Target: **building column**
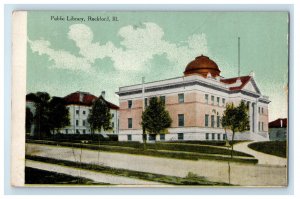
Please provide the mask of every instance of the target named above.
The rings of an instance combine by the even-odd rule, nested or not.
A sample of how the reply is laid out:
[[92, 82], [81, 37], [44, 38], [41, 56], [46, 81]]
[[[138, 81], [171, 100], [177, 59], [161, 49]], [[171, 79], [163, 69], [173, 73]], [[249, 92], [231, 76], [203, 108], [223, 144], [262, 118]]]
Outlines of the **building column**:
[[253, 132], [253, 112], [252, 103], [250, 102], [248, 102], [248, 106], [249, 110], [248, 109], [249, 113], [249, 120], [250, 132]]
[[254, 103], [253, 110], [253, 114], [254, 126], [253, 124], [254, 128], [254, 133], [258, 133], [258, 108], [257, 103]]

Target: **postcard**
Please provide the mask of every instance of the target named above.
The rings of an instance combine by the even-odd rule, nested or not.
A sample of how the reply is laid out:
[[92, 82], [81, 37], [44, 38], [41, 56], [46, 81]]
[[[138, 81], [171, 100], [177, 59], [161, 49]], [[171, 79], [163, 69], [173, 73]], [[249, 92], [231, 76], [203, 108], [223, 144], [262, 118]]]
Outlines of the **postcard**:
[[183, 12], [133, 11], [129, 12], [95, 11], [15, 11], [13, 15], [12, 118], [12, 156], [11, 181], [13, 186], [69, 186], [174, 187], [179, 186], [216, 187], [288, 187], [287, 173], [288, 169], [288, 96], [289, 12]]

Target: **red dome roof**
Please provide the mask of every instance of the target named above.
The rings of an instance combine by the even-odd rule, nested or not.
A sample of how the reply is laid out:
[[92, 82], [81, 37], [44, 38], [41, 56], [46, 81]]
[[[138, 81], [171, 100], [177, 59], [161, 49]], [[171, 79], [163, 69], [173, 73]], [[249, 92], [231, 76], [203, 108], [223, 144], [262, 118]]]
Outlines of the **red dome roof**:
[[185, 77], [186, 76], [196, 74], [200, 75], [206, 78], [209, 72], [213, 78], [214, 77], [219, 76], [221, 71], [219, 70], [218, 66], [213, 60], [209, 59], [209, 57], [202, 55], [197, 57], [196, 56], [195, 60], [191, 61], [187, 66], [184, 72]]

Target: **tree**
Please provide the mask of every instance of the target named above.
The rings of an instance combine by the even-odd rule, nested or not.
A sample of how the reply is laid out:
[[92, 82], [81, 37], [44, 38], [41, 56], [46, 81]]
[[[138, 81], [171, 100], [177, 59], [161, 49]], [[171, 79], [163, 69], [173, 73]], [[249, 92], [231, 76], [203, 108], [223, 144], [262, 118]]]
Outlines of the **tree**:
[[88, 117], [88, 122], [89, 122], [92, 134], [94, 134], [95, 130], [97, 130], [101, 132], [101, 129], [106, 130], [110, 130], [112, 129], [111, 122], [112, 116], [110, 112], [110, 109], [107, 103], [103, 98], [104, 97], [100, 96], [94, 102], [92, 106], [92, 109]]
[[34, 117], [35, 130], [35, 134], [39, 134], [38, 135], [39, 138], [44, 137], [50, 134], [49, 117], [49, 105], [50, 95], [46, 92], [36, 92], [38, 93], [34, 94], [36, 97], [35, 105], [36, 111], [36, 113]]
[[59, 97], [52, 97], [52, 98], [49, 103], [49, 124], [50, 129], [53, 133], [53, 136], [55, 131], [58, 132], [59, 130], [60, 129], [66, 126], [70, 125], [69, 112], [67, 108], [63, 99]]
[[26, 107], [26, 118], [25, 118], [26, 120], [25, 125], [26, 133], [31, 133], [31, 129], [33, 122], [33, 114], [30, 109], [31, 108]]
[[[88, 120], [92, 134], [94, 134], [95, 130], [97, 130], [101, 133], [101, 129], [106, 130], [110, 130], [112, 129], [111, 122], [112, 116], [110, 112], [110, 109], [107, 102], [106, 102], [102, 96], [99, 96], [93, 103], [91, 112], [89, 113]], [[100, 147], [100, 140], [99, 136], [101, 135], [98, 135], [98, 144]], [[98, 164], [99, 162], [100, 157], [99, 154], [99, 149], [98, 151]]]
[[234, 137], [236, 132], [242, 132], [248, 130], [249, 130], [249, 122], [248, 109], [244, 102], [242, 100], [241, 103], [240, 102], [239, 106], [235, 107], [233, 103], [229, 104], [226, 105], [226, 109], [223, 114], [222, 120], [221, 121], [222, 125], [226, 132], [226, 129], [230, 129], [232, 132], [231, 152], [231, 158], [233, 155], [233, 145]]
[[150, 101], [149, 106], [146, 108], [142, 115], [142, 126], [144, 130], [150, 134], [154, 134], [156, 135], [160, 133], [166, 133], [166, 131], [165, 130], [171, 126], [172, 120], [167, 110], [165, 110], [165, 106], [163, 100], [158, 100], [157, 96], [150, 99]]

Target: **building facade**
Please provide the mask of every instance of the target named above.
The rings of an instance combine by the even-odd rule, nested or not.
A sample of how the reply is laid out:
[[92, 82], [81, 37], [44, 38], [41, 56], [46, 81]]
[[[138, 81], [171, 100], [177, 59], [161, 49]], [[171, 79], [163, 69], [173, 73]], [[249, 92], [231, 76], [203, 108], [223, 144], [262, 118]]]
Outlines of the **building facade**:
[[[33, 94], [30, 94], [26, 95], [26, 108], [28, 108], [32, 114], [34, 116], [36, 113], [36, 106], [35, 108], [36, 99], [34, 95]], [[26, 130], [26, 136], [34, 136], [35, 125], [33, 121], [30, 128], [31, 129], [27, 132]]]
[[273, 121], [269, 123], [269, 135], [270, 141], [283, 141], [287, 140], [287, 127], [288, 121], [287, 123], [287, 118], [278, 118], [278, 119]]
[[254, 74], [239, 77], [227, 78], [220, 76], [220, 71], [218, 65], [207, 57], [201, 55], [187, 65], [183, 76], [175, 78], [152, 82], [122, 87], [120, 87], [117, 93], [119, 95], [120, 107], [119, 111], [120, 117], [119, 141], [142, 141], [142, 133], [141, 118], [144, 108], [147, 107], [150, 98], [155, 96], [159, 97], [164, 101], [166, 110], [168, 111], [173, 121], [170, 128], [167, 129], [169, 133], [154, 136], [147, 134], [148, 140], [166, 141], [189, 140], [223, 140], [227, 137], [231, 140], [231, 131], [226, 135], [220, 121], [227, 103], [233, 103], [237, 106], [242, 100], [249, 106], [249, 117], [250, 127], [249, 131], [236, 134], [235, 139], [240, 140], [268, 140], [268, 105], [270, 102], [268, 97], [262, 95], [254, 79]]
[[[97, 97], [87, 92], [78, 91], [65, 96], [63, 99], [69, 112], [70, 125], [60, 129], [59, 133], [66, 134], [91, 134], [91, 130], [88, 121], [88, 116], [92, 108], [92, 104]], [[113, 128], [112, 130], [106, 131], [102, 130], [101, 132], [97, 131], [94, 133], [109, 134], [117, 134], [119, 127], [119, 107], [105, 100], [105, 92], [102, 92], [101, 96], [105, 101], [110, 108], [110, 112], [112, 116], [111, 124]], [[34, 116], [35, 114], [35, 107], [36, 99], [33, 93], [26, 95], [26, 107], [30, 109]], [[32, 124], [30, 132], [27, 132], [28, 135], [34, 136], [34, 130], [35, 126]]]
[[[93, 102], [98, 98], [90, 93], [77, 91], [66, 96], [64, 98], [67, 107], [69, 111], [70, 121], [70, 125], [62, 129], [61, 130], [60, 132], [64, 134], [91, 134], [91, 131], [90, 126], [88, 122], [88, 116], [91, 110], [92, 110], [92, 106]], [[112, 116], [111, 124], [112, 126], [112, 130], [107, 131], [101, 130], [101, 132], [97, 131], [95, 131], [96, 135], [97, 133], [108, 134], [117, 134], [118, 132], [118, 111], [119, 107], [105, 100], [105, 92], [102, 92], [100, 97], [102, 97], [110, 108], [110, 112]]]

